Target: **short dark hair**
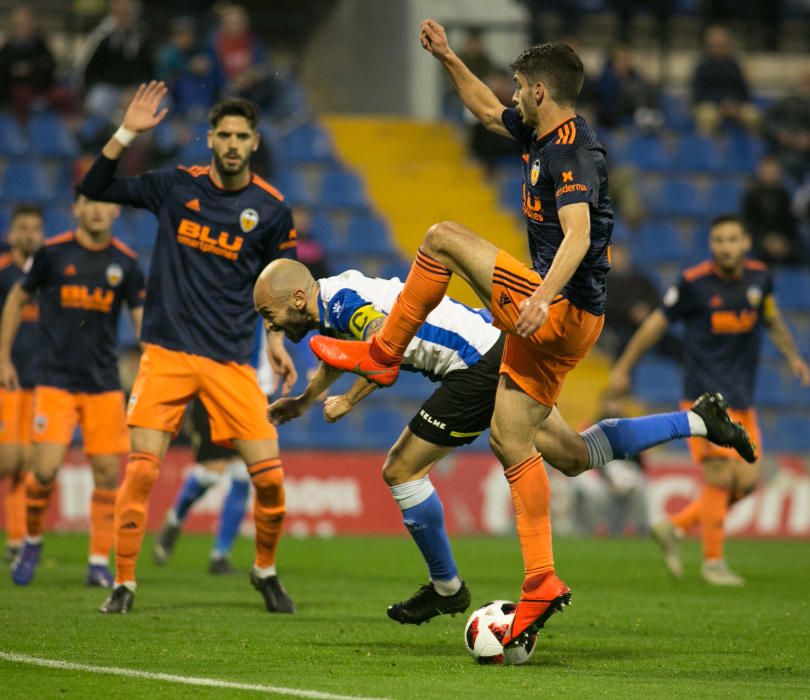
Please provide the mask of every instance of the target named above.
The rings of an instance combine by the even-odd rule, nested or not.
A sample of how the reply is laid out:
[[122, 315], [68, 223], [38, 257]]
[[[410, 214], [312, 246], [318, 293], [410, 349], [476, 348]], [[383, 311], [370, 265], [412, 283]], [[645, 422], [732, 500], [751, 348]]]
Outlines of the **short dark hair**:
[[562, 43], [545, 43], [525, 50], [509, 65], [514, 72], [522, 74], [532, 83], [542, 81], [548, 86], [551, 98], [561, 106], [574, 106], [577, 97], [581, 91], [584, 80], [584, 69], [581, 59], [571, 47]]
[[745, 232], [745, 228], [741, 219], [738, 215], [731, 213], [725, 213], [714, 217], [711, 221], [709, 227], [710, 233], [715, 227], [729, 223], [737, 223]]
[[43, 209], [37, 205], [29, 203], [20, 203], [15, 206], [10, 217], [10, 222], [14, 221], [21, 216], [33, 215], [39, 217], [40, 219], [44, 219]]
[[208, 116], [211, 127], [216, 128], [221, 119], [227, 116], [240, 116], [245, 118], [248, 122], [251, 129], [255, 130], [259, 122], [259, 113], [258, 109], [254, 103], [248, 100], [240, 98], [232, 98], [218, 101], [211, 109]]

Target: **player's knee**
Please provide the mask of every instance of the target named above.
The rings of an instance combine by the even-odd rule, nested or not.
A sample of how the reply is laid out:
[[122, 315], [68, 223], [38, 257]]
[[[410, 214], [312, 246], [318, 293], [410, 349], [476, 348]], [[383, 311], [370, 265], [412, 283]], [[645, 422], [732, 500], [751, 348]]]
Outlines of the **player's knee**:
[[130, 456], [127, 466], [125, 480], [128, 486], [127, 491], [144, 499], [148, 498], [148, 495], [152, 487], [157, 480], [159, 475], [159, 460], [156, 455], [145, 453], [138, 453]]
[[445, 248], [448, 237], [452, 232], [450, 222], [440, 222], [433, 225], [428, 229], [420, 249], [429, 255], [435, 255], [441, 253]]
[[268, 506], [271, 504], [283, 504], [284, 500], [284, 493], [283, 482], [284, 474], [281, 466], [276, 466], [257, 473], [250, 477], [256, 493], [257, 502]]
[[388, 486], [393, 486], [410, 481], [413, 475], [413, 470], [405, 463], [398, 459], [394, 449], [388, 455], [382, 469], [382, 475], [383, 479]]

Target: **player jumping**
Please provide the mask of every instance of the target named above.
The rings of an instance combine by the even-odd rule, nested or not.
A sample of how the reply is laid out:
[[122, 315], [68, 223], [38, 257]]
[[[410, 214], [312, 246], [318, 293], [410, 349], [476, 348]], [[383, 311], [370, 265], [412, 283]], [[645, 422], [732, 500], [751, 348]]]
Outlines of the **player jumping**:
[[50, 239], [35, 254], [29, 272], [11, 289], [4, 307], [0, 329], [0, 378], [7, 389], [17, 390], [20, 382], [11, 353], [26, 307], [38, 294], [42, 350], [36, 378], [32, 439], [34, 444], [33, 471], [26, 478], [27, 532], [25, 542], [13, 566], [12, 577], [16, 585], [30, 584], [40, 557], [45, 518], [59, 470], [78, 423], [81, 427], [85, 451], [91, 462], [95, 487], [91, 498], [88, 585], [110, 587], [112, 583], [108, 560], [113, 541], [113, 513], [121, 457], [130, 448], [125, 416], [125, 398], [120, 386], [116, 349], [119, 317], [123, 302], [129, 307], [136, 333], [141, 330], [144, 278], [135, 253], [111, 235], [112, 225], [119, 212], [119, 206], [90, 200], [78, 194], [73, 209], [78, 224], [76, 229]]
[[[17, 370], [20, 387], [16, 392], [0, 387], [0, 478], [8, 476], [12, 482], [5, 499], [6, 535], [4, 558], [10, 563], [15, 559], [23, 543], [26, 528], [25, 475], [30, 469], [31, 457], [31, 427], [33, 420], [33, 390], [36, 383], [35, 369], [40, 347], [38, 326], [39, 308], [35, 299], [22, 309], [21, 325], [12, 349], [12, 360]], [[7, 239], [11, 250], [0, 257], [0, 310], [15, 283], [21, 279], [34, 254], [43, 243], [43, 215], [38, 206], [18, 205], [12, 212]]]
[[[752, 397], [758, 365], [763, 325], [774, 344], [784, 356], [793, 374], [806, 386], [810, 383], [810, 370], [800, 355], [776, 304], [771, 277], [764, 264], [745, 258], [750, 249], [750, 240], [737, 216], [721, 216], [713, 221], [709, 233], [711, 259], [685, 271], [678, 284], [665, 293], [662, 307], [651, 315], [636, 332], [612, 371], [609, 387], [616, 393], [624, 393], [630, 386], [630, 372], [644, 353], [658, 342], [671, 323], [681, 321], [685, 324], [683, 402], [706, 391], [720, 391], [730, 405], [732, 417], [744, 425], [759, 446], [760, 434]], [[690, 446], [693, 459], [703, 467], [705, 483], [698, 498], [672, 517], [653, 526], [653, 534], [662, 550], [667, 569], [677, 578], [683, 575], [679, 544], [684, 532], [700, 522], [703, 548], [702, 577], [713, 585], [740, 586], [745, 581], [728, 568], [723, 555], [725, 517], [731, 504], [745, 497], [755, 489], [760, 473], [759, 462], [745, 463], [733, 451], [692, 439]]]
[[[440, 384], [409, 423], [387, 455], [382, 474], [402, 512], [403, 520], [427, 563], [430, 580], [410, 598], [389, 606], [388, 617], [402, 623], [419, 624], [437, 615], [462, 612], [469, 605], [470, 592], [460, 579], [444, 526], [443, 506], [427, 475], [436, 462], [457, 446], [471, 443], [489, 426], [493, 413], [505, 336], [491, 325], [492, 315], [486, 310], [470, 308], [445, 296], [408, 344], [403, 357], [402, 368], [423, 373]], [[271, 263], [259, 277], [254, 292], [254, 304], [270, 328], [283, 332], [295, 343], [316, 328], [325, 336], [366, 340], [378, 333], [404, 286], [399, 280], [371, 279], [354, 270], [316, 281], [306, 267], [295, 261], [281, 260]], [[623, 458], [660, 443], [691, 435], [708, 435], [717, 440], [734, 442], [744, 451], [752, 449], [743, 430], [733, 424], [711, 394], [697, 400], [690, 411], [631, 419], [607, 419], [578, 434], [567, 425], [555, 405], [535, 436], [535, 445], [551, 464], [570, 477], [603, 465], [615, 458]], [[341, 374], [322, 363], [301, 396], [278, 399], [268, 410], [271, 419], [280, 424], [302, 415]], [[340, 419], [377, 386], [360, 377], [345, 395], [327, 398], [323, 414], [329, 422]]]
[[[150, 273], [142, 339], [145, 349], [131, 396], [128, 416], [133, 447], [116, 504], [116, 587], [100, 609], [104, 613], [127, 613], [134, 601], [136, 560], [144, 537], [148, 497], [159, 471], [159, 464], [179, 426], [187, 403], [198, 395], [210, 416], [213, 442], [234, 446], [248, 466], [255, 492], [256, 556], [250, 579], [270, 612], [294, 612], [295, 606], [278, 579], [275, 563], [285, 512], [283, 477], [276, 430], [266, 418], [266, 399], [248, 362], [254, 342], [255, 316], [251, 295], [256, 276], [269, 261], [294, 254], [296, 236], [290, 211], [279, 192], [249, 170], [249, 158], [259, 145], [258, 114], [251, 102], [235, 99], [220, 101], [209, 112], [208, 146], [213, 150], [210, 166], [149, 172], [137, 177], [115, 178], [118, 160], [136, 136], [157, 126], [168, 112], [158, 107], [168, 91], [163, 83], [141, 85], [125, 114], [123, 124], [106, 145], [81, 185], [84, 192], [93, 197], [151, 210], [158, 218], [158, 234]], [[283, 334], [273, 333], [268, 339], [268, 357], [287, 387], [296, 381], [295, 367], [283, 346]]]

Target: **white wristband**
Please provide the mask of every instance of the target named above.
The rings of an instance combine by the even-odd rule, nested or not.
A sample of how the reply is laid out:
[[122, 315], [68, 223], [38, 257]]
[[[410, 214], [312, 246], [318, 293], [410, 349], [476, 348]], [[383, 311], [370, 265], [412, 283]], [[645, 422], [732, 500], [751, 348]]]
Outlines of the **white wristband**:
[[134, 140], [138, 134], [126, 128], [122, 124], [118, 129], [112, 136], [124, 147], [128, 147]]

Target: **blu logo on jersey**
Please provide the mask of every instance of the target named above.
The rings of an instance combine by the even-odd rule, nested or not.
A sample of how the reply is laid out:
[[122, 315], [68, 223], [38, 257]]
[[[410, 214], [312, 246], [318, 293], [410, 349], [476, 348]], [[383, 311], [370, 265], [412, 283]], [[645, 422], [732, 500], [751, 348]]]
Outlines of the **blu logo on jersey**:
[[177, 231], [177, 239], [180, 244], [197, 249], [204, 253], [211, 253], [234, 261], [238, 259], [244, 240], [242, 236], [232, 236], [226, 231], [221, 231], [216, 238], [212, 237], [210, 227], [185, 218], [180, 221]]
[[62, 308], [66, 308], [81, 309], [106, 313], [111, 311], [114, 298], [114, 291], [111, 289], [105, 289], [98, 287], [91, 289], [83, 285], [63, 285], [60, 289], [60, 299]]

